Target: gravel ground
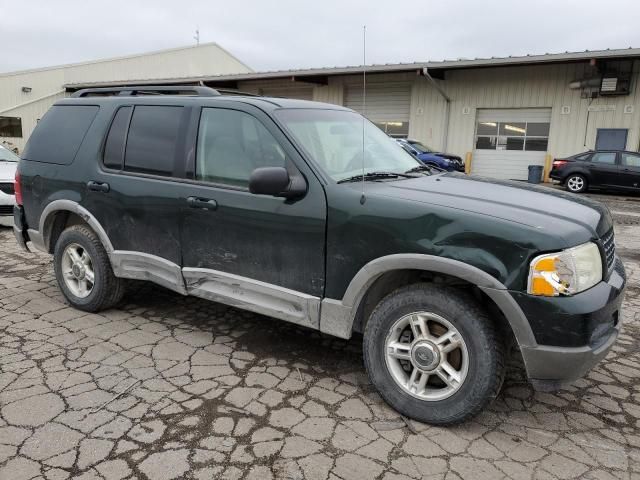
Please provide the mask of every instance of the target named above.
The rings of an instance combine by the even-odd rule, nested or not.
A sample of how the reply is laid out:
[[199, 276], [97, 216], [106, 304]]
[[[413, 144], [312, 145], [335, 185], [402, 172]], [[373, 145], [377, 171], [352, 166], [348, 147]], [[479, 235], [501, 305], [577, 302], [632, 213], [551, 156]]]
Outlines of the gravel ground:
[[403, 419], [386, 406], [367, 381], [362, 362], [361, 337], [346, 342], [267, 318], [194, 298], [186, 298], [152, 285], [134, 285], [120, 308], [97, 314], [87, 314], [68, 307], [57, 289], [49, 256], [20, 252], [9, 229], [0, 229], [0, 480], [81, 478], [86, 479], [273, 479], [433, 479], [568, 478], [617, 479], [640, 478], [640, 286], [640, 198], [598, 195], [615, 213], [617, 248], [624, 260], [630, 281], [623, 312], [624, 331], [614, 350], [588, 377], [555, 394], [533, 392], [516, 365], [510, 369], [502, 394], [492, 406], [474, 420], [456, 428], [436, 428]]

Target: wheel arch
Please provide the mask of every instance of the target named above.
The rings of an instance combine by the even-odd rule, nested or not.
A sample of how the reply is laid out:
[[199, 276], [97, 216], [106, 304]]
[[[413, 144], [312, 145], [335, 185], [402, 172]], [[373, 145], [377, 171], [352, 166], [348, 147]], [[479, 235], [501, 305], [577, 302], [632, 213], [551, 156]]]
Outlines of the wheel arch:
[[[108, 254], [112, 253], [114, 249], [104, 229], [95, 217], [85, 208], [74, 201], [65, 199], [60, 199], [49, 203], [44, 209], [40, 217], [38, 234], [42, 249], [52, 254], [55, 247], [55, 242], [64, 228], [70, 225], [83, 223], [89, 226], [96, 234]], [[33, 238], [32, 231], [29, 236]]]
[[472, 265], [455, 260], [436, 256], [419, 254], [397, 254], [378, 258], [368, 263], [354, 276], [341, 300], [326, 299], [322, 300], [321, 317], [321, 331], [348, 339], [352, 334], [362, 313], [368, 294], [374, 291], [374, 298], [379, 299], [396, 288], [419, 280], [426, 274], [444, 276], [473, 287], [486, 296], [504, 317], [519, 346], [528, 346], [537, 345], [536, 341], [528, 321], [522, 310], [502, 283], [487, 273]]

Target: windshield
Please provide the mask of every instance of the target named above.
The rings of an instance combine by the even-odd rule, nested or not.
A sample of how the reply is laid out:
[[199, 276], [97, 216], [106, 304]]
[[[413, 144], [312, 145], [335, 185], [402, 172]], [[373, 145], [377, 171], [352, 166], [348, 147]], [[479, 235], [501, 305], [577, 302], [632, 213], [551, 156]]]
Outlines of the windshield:
[[432, 153], [433, 151], [432, 149], [416, 141], [409, 141], [410, 145], [421, 153]]
[[9, 150], [1, 146], [0, 147], [0, 161], [17, 162], [19, 161], [19, 157]]
[[[404, 150], [397, 142], [359, 114], [347, 111], [311, 109], [282, 109], [275, 114], [297, 141], [307, 152], [334, 180], [338, 181], [362, 174], [364, 150], [364, 173], [376, 172], [403, 173], [419, 165], [418, 161]], [[364, 149], [363, 148], [363, 128], [364, 130]]]

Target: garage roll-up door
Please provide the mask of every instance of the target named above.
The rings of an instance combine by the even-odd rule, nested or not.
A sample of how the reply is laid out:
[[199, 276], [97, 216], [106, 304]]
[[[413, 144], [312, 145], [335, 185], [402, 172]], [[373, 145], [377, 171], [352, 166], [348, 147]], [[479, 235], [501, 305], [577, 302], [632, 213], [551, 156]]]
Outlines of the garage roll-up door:
[[525, 108], [523, 109], [478, 109], [474, 142], [475, 147], [473, 155], [472, 173], [497, 178], [523, 180], [527, 179], [528, 173], [528, 165], [544, 165], [545, 158], [547, 151], [551, 117], [551, 108]]
[[[395, 136], [406, 136], [408, 132], [411, 100], [411, 84], [407, 82], [395, 82], [391, 83], [371, 83], [366, 86], [366, 115], [368, 119], [375, 123], [388, 133]], [[346, 88], [344, 105], [363, 114], [363, 85], [350, 85]]]

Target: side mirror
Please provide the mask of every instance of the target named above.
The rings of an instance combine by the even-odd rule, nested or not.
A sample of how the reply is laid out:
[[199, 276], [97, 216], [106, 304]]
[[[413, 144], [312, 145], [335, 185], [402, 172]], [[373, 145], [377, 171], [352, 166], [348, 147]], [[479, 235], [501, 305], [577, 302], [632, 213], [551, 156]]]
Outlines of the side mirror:
[[305, 194], [307, 189], [307, 184], [303, 177], [299, 175], [291, 177], [286, 169], [282, 167], [264, 167], [255, 169], [251, 174], [249, 181], [249, 191], [254, 194], [268, 195], [277, 197], [292, 198], [299, 197]]

